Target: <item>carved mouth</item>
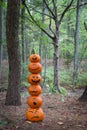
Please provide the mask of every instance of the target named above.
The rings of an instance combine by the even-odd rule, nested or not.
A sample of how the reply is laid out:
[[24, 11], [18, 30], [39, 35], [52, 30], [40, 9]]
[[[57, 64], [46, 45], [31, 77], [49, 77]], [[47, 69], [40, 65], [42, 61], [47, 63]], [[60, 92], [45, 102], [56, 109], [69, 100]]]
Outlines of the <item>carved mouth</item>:
[[31, 59], [35, 60], [38, 58], [34, 57]]
[[35, 105], [37, 105], [37, 103], [35, 102], [32, 103]]
[[35, 70], [40, 69], [38, 68], [32, 68]]
[[32, 91], [32, 93], [37, 93], [39, 91]]
[[39, 80], [35, 81], [35, 80], [32, 79], [32, 82], [37, 83], [41, 81]]
[[34, 112], [32, 111], [28, 111], [32, 113]]
[[31, 119], [35, 118], [39, 118], [39, 116], [33, 116]]
[[39, 70], [39, 67], [35, 68], [32, 68], [32, 70]]

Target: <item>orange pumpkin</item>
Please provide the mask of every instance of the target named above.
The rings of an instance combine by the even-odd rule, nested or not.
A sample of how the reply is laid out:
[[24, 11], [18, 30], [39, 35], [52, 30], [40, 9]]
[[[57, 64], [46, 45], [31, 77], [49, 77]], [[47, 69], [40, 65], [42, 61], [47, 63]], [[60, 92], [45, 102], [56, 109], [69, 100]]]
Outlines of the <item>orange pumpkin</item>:
[[42, 104], [42, 98], [39, 96], [30, 96], [27, 101], [27, 104], [32, 108], [39, 108]]
[[29, 60], [34, 63], [41, 61], [40, 60], [40, 56], [37, 54], [32, 54], [31, 56], [30, 54]]
[[28, 69], [31, 73], [36, 74], [40, 72], [41, 72], [42, 68], [42, 65], [38, 62], [36, 63], [31, 63], [28, 65]]
[[31, 85], [28, 87], [28, 91], [30, 95], [34, 96], [38, 96], [42, 91], [40, 86], [38, 85]]
[[26, 112], [26, 116], [27, 120], [28, 120], [32, 122], [42, 121], [44, 118], [44, 114], [41, 108], [36, 109], [30, 108], [28, 108]]
[[33, 85], [39, 84], [41, 81], [41, 76], [38, 74], [30, 74], [28, 77], [28, 82]]

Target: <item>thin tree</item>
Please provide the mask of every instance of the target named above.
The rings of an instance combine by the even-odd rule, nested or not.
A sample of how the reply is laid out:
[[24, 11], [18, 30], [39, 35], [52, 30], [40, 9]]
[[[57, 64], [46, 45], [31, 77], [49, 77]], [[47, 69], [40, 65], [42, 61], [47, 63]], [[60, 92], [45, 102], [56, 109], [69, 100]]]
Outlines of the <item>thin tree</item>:
[[[56, 3], [58, 2], [56, 0], [52, 0], [51, 3], [53, 7], [51, 9], [50, 6], [49, 1], [45, 0], [43, 0], [43, 1], [48, 12], [48, 14], [43, 14], [46, 15], [48, 17], [50, 22], [49, 23], [49, 31], [51, 32], [49, 32], [41, 26], [40, 25], [34, 18], [32, 15], [32, 14], [26, 3], [24, 1], [24, 4], [29, 14], [30, 18], [30, 20], [44, 32], [52, 41], [54, 49], [54, 57], [53, 62], [54, 60], [54, 90], [58, 90], [60, 93], [59, 82], [59, 32], [61, 23], [66, 13], [71, 6], [74, 0], [71, 0], [70, 2], [65, 8], [60, 15], [59, 17], [58, 12], [58, 8]], [[56, 28], [52, 28], [52, 21], [54, 21], [55, 27]]]
[[26, 61], [26, 50], [25, 37], [25, 16], [24, 18], [25, 12], [25, 6], [23, 6], [21, 10], [21, 33], [22, 47], [22, 62], [25, 63]]
[[74, 65], [73, 78], [73, 88], [76, 84], [76, 82], [78, 74], [78, 50], [79, 38], [80, 24], [80, 0], [77, 0], [77, 4], [76, 13], [76, 24], [75, 37], [74, 51]]
[[[1, 74], [2, 64], [3, 52], [3, 32], [4, 34], [3, 30], [4, 32], [3, 27], [3, 21], [4, 23], [3, 19], [4, 21], [3, 16], [3, 8], [1, 4], [0, 6], [0, 77], [1, 79]], [[0, 1], [3, 2], [3, 0]]]
[[6, 97], [5, 104], [8, 105], [15, 105], [13, 106], [21, 105], [21, 98], [19, 88], [20, 90], [20, 77], [21, 79], [20, 72], [20, 56], [19, 41], [18, 36], [19, 20], [20, 4], [20, 0], [8, 0], [7, 3], [7, 10], [6, 25], [6, 30], [7, 46], [8, 54], [9, 70], [8, 83], [8, 87]]
[[[44, 34], [42, 30], [41, 31], [41, 35], [39, 47], [39, 55], [41, 56], [41, 60], [40, 62], [42, 65], [42, 54], [43, 42], [42, 38]], [[44, 23], [45, 19], [45, 14], [44, 16], [45, 10], [45, 5], [43, 1], [42, 4], [42, 23]]]
[[[87, 84], [83, 93], [79, 99], [81, 101], [87, 101]], [[86, 31], [87, 31], [87, 26], [86, 22], [84, 22], [84, 26]]]

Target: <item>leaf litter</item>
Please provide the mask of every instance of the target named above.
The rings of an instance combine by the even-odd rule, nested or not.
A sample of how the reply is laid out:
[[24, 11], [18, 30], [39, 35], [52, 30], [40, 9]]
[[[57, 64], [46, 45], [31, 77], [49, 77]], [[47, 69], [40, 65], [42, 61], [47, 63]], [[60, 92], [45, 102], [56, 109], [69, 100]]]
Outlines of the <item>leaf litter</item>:
[[41, 122], [37, 122], [33, 123], [29, 121], [26, 120], [25, 113], [28, 107], [28, 106], [26, 103], [28, 95], [23, 96], [22, 99], [22, 105], [17, 107], [13, 106], [6, 106], [4, 105], [5, 101], [5, 97], [6, 93], [5, 92], [1, 92], [0, 95], [0, 130], [87, 130], [87, 102], [79, 102], [78, 98], [79, 98], [80, 95], [78, 93], [79, 90], [77, 90], [77, 92], [71, 94], [71, 97], [70, 94], [66, 96], [62, 96], [63, 100], [59, 100], [62, 98], [57, 94], [52, 94], [44, 93], [41, 95], [43, 100], [43, 103], [42, 108], [44, 112], [45, 116], [44, 120]]

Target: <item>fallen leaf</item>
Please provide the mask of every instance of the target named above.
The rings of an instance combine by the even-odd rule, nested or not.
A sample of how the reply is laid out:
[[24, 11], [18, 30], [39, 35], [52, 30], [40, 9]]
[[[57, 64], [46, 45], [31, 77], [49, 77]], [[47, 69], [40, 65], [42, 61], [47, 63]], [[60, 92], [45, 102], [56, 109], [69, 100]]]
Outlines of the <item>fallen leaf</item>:
[[58, 124], [60, 125], [65, 124], [63, 122], [59, 121]]
[[25, 121], [25, 123], [29, 123], [29, 124], [33, 122], [27, 121]]

